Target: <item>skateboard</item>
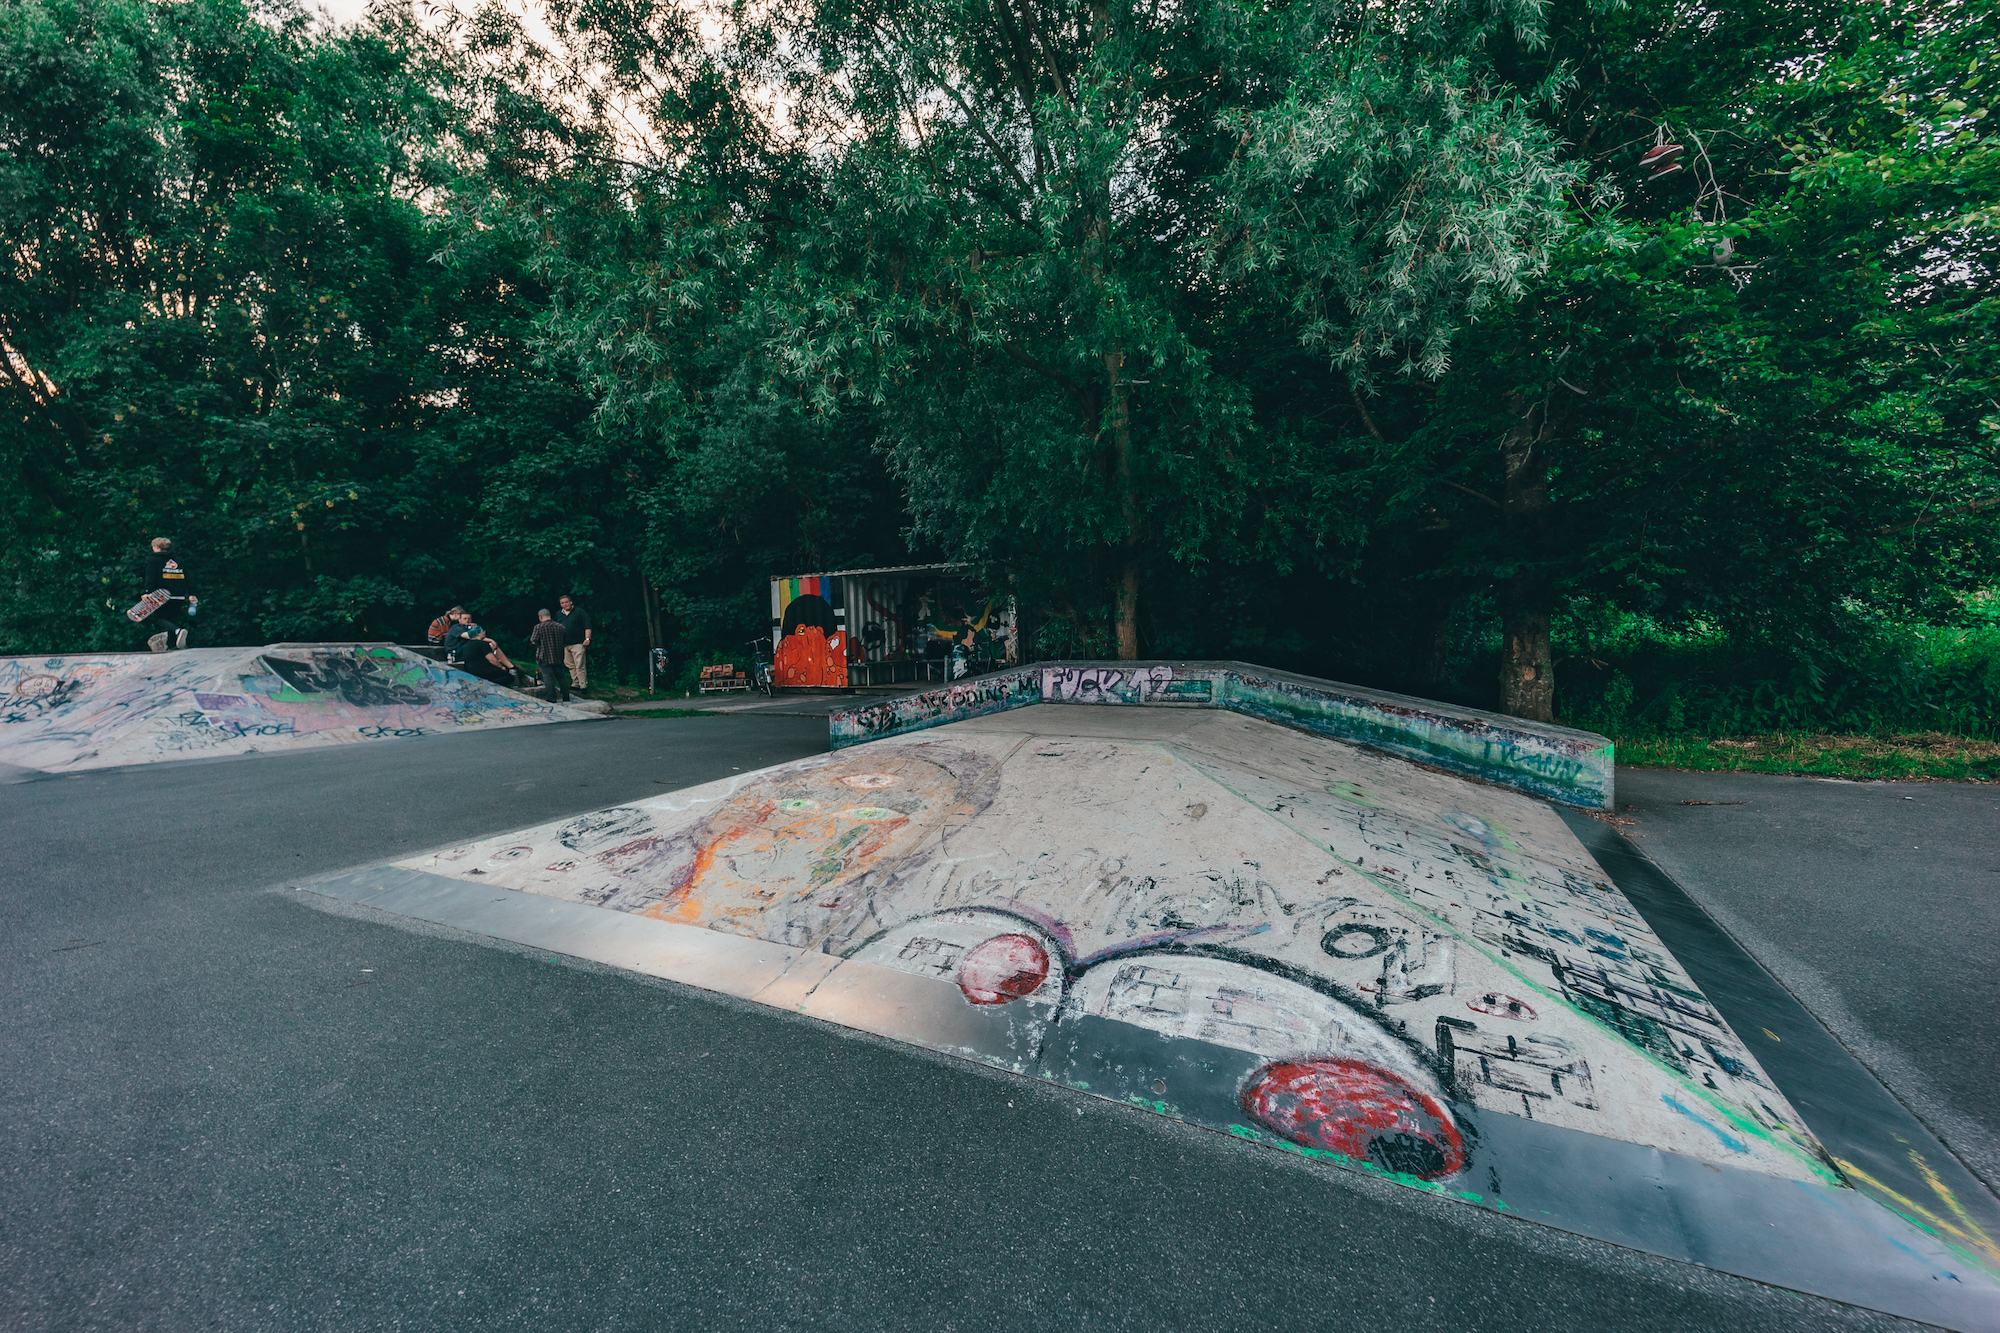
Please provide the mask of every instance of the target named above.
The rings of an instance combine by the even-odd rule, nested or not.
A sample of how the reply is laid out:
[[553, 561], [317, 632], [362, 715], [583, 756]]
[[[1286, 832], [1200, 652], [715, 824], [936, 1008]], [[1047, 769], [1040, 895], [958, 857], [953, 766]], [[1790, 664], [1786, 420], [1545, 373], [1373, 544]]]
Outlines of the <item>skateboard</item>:
[[171, 601], [184, 600], [169, 593], [163, 588], [147, 594], [137, 603], [126, 611], [127, 618], [135, 623], [143, 622]]
[[[155, 589], [138, 599], [126, 613], [126, 620], [132, 620], [136, 624], [169, 602], [187, 602], [185, 596], [176, 596], [164, 588]], [[194, 602], [188, 602], [188, 614], [194, 614]]]

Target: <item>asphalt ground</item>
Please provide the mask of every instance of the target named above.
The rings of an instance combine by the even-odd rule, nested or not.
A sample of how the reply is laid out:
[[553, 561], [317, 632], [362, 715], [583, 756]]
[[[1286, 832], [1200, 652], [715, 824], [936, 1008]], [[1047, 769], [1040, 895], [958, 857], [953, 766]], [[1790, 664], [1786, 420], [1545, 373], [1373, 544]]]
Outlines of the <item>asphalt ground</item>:
[[[783, 1014], [536, 953], [311, 909], [287, 886], [300, 879], [615, 803], [823, 750], [822, 720], [733, 717], [592, 723], [92, 773], [0, 787], [0, 997], [0, 1324], [13, 1329], [529, 1328], [987, 1329], [1049, 1318], [1096, 1328], [1531, 1329], [1888, 1328], [1903, 1322], [1553, 1231], [1043, 1085]], [[1956, 985], [1933, 950], [1901, 961], [1896, 985]]]

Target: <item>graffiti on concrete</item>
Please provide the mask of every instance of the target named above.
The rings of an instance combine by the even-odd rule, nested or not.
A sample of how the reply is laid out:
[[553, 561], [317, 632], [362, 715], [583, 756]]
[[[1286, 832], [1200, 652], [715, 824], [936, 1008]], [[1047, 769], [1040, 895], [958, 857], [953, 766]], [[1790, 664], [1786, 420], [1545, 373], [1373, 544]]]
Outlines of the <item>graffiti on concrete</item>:
[[0, 659], [0, 760], [32, 769], [74, 769], [301, 746], [422, 736], [450, 730], [576, 719], [586, 715], [506, 690], [391, 647], [329, 644], [324, 647], [212, 649], [92, 658]]
[[[930, 691], [830, 717], [830, 741], [836, 748], [963, 720], [1031, 703], [1204, 706], [1227, 710], [1335, 739], [1364, 745], [1540, 796], [1590, 808], [1610, 808], [1613, 788], [1613, 747], [1605, 737], [1464, 708], [1221, 663], [1144, 664], [1060, 663], [990, 676], [949, 691]], [[961, 688], [977, 691], [958, 702]]]
[[1041, 697], [1044, 702], [1125, 704], [1139, 704], [1155, 701], [1175, 675], [1172, 667], [1159, 665], [1133, 667], [1065, 665], [1043, 669], [1041, 673]]
[[42, 672], [16, 675], [4, 700], [0, 700], [0, 725], [25, 722], [38, 718], [71, 702], [83, 689], [85, 682], [76, 676], [62, 676]]
[[407, 706], [425, 707], [433, 702], [426, 692], [410, 682], [413, 678], [427, 683], [427, 668], [403, 661], [387, 650], [356, 650], [348, 654], [314, 650], [302, 661], [267, 655], [258, 659], [268, 672], [279, 677], [296, 696], [332, 695], [356, 709]]
[[793, 1001], [799, 1008], [1232, 1129], [1422, 1180], [1472, 1179], [1483, 1116], [1539, 1121], [1801, 1181], [1833, 1179], [1798, 1116], [1697, 987], [1556, 817], [1536, 801], [1223, 712], [1200, 714], [1167, 743], [1067, 736], [1054, 713], [980, 717], [944, 732], [885, 741], [415, 859], [405, 866], [785, 946], [819, 962]]
[[906, 695], [865, 707], [832, 714], [830, 725], [831, 744], [836, 748], [1031, 705], [1041, 701], [1039, 674], [1031, 670], [1016, 670], [985, 676], [944, 687]]
[[1575, 805], [1609, 809], [1612, 797], [1612, 746], [1604, 737], [1497, 715], [1326, 683], [1316, 684], [1234, 670], [1227, 675], [1225, 707], [1236, 712], [1374, 748]]

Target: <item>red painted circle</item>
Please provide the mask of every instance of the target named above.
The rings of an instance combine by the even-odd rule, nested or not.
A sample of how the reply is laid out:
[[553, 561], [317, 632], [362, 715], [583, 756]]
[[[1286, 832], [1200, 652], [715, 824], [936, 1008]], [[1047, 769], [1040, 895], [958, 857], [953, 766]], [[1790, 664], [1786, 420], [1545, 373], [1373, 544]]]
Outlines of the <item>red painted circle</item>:
[[975, 1004], [1000, 1004], [1032, 994], [1047, 977], [1049, 966], [1048, 954], [1037, 940], [1025, 934], [1006, 934], [987, 939], [967, 952], [958, 968], [958, 983], [967, 1000]]
[[1242, 1108], [1253, 1120], [1297, 1144], [1330, 1150], [1358, 1160], [1371, 1160], [1383, 1168], [1431, 1180], [1454, 1174], [1466, 1165], [1464, 1140], [1442, 1105], [1395, 1073], [1357, 1060], [1326, 1058], [1269, 1065], [1252, 1077], [1242, 1096]]

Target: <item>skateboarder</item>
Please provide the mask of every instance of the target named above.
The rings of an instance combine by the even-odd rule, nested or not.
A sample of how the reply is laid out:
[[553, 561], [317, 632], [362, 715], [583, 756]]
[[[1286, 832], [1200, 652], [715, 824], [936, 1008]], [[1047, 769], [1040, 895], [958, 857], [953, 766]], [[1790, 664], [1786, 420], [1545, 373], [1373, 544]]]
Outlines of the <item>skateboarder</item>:
[[549, 701], [567, 702], [570, 698], [570, 688], [564, 677], [565, 633], [562, 624], [553, 617], [547, 607], [538, 611], [538, 623], [531, 632], [535, 658]]
[[587, 672], [586, 653], [592, 639], [592, 620], [588, 613], [577, 605], [572, 595], [561, 595], [558, 604], [560, 610], [554, 617], [565, 633], [564, 662], [570, 674], [570, 688], [580, 692], [587, 690]]
[[[194, 613], [198, 600], [191, 575], [181, 560], [173, 554], [171, 538], [157, 537], [151, 543], [151, 553], [147, 559], [141, 596], [163, 591], [171, 598], [141, 623], [149, 632], [148, 646], [155, 651], [171, 651], [188, 647], [189, 630], [180, 622]], [[180, 601], [186, 604], [185, 612], [177, 605]]]

